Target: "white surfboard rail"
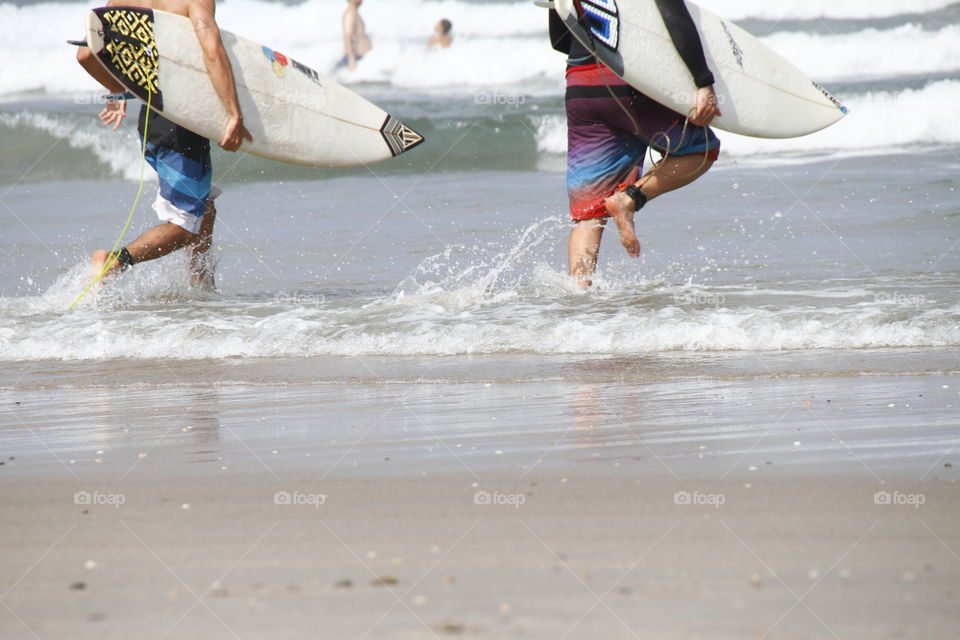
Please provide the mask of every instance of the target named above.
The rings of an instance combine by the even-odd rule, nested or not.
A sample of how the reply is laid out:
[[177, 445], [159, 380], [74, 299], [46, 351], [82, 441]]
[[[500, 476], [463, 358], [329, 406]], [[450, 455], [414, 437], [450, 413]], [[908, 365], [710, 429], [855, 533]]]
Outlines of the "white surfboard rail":
[[[813, 81], [801, 70], [741, 28], [691, 2], [687, 6], [700, 34], [708, 64], [715, 77], [715, 89], [722, 114], [711, 125], [734, 133], [763, 138], [786, 138], [807, 135], [831, 125], [845, 116], [848, 110], [823, 87]], [[694, 107], [697, 89], [689, 72], [676, 50], [654, 0], [554, 0], [554, 7], [568, 28], [605, 66], [644, 94], [682, 114], [687, 114]]]
[[[335, 167], [367, 164], [396, 156], [423, 143], [423, 137], [375, 105], [331, 79], [321, 75], [291, 57], [222, 29], [221, 38], [231, 63], [244, 122], [253, 137], [253, 142], [244, 141], [241, 150], [270, 159], [301, 165]], [[146, 103], [149, 89], [152, 107], [167, 118], [217, 143], [221, 139], [228, 115], [207, 73], [200, 45], [189, 18], [163, 11], [125, 7], [96, 8], [87, 14], [87, 43], [98, 59], [117, 80]]]

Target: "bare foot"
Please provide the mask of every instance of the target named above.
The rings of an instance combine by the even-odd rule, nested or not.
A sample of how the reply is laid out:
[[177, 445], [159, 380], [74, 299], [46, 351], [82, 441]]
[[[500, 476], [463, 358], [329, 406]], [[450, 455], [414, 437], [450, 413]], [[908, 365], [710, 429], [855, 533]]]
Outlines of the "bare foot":
[[190, 282], [191, 286], [195, 287], [205, 292], [212, 292], [216, 291], [216, 286], [214, 276], [211, 271], [205, 270], [199, 273], [193, 271], [190, 276]]
[[209, 244], [207, 244], [204, 250], [199, 250], [189, 247], [187, 248], [190, 273], [190, 285], [207, 292], [212, 292], [216, 290], [213, 265], [210, 261], [207, 251]]
[[618, 230], [620, 240], [629, 255], [634, 258], [639, 257], [641, 248], [635, 232], [634, 219], [634, 201], [623, 192], [617, 192], [605, 200], [605, 207], [610, 216], [615, 220]]

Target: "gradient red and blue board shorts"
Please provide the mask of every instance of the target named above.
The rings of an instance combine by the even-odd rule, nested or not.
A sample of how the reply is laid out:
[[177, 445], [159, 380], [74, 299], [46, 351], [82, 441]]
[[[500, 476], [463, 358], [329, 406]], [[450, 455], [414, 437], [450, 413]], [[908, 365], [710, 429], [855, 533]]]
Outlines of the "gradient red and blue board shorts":
[[575, 222], [607, 216], [603, 201], [618, 190], [637, 180], [649, 147], [674, 155], [705, 154], [715, 161], [719, 155], [720, 142], [711, 129], [689, 125], [684, 129], [685, 117], [635, 90], [602, 65], [585, 65], [567, 68], [566, 110], [568, 125], [568, 164], [567, 183], [571, 216]]

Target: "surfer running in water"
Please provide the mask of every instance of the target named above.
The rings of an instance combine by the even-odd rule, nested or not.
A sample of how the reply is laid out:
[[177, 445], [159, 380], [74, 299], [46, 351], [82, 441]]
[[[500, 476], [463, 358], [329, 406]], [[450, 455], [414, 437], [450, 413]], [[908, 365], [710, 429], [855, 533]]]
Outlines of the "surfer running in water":
[[366, 33], [365, 24], [358, 12], [363, 0], [347, 0], [348, 5], [342, 16], [342, 26], [344, 46], [344, 55], [337, 66], [354, 70], [358, 61], [372, 49], [372, 43]]
[[[565, 101], [568, 124], [568, 165], [567, 184], [571, 216], [574, 222], [568, 241], [568, 271], [582, 287], [590, 286], [606, 221], [612, 216], [617, 225], [621, 242], [631, 257], [639, 257], [640, 249], [634, 226], [634, 213], [648, 201], [692, 182], [705, 173], [719, 156], [720, 142], [707, 125], [720, 113], [713, 88], [714, 77], [707, 65], [699, 35], [683, 0], [656, 0], [657, 6], [678, 52], [689, 70], [697, 87], [696, 108], [689, 117], [673, 111], [634, 89], [601, 64], [568, 30], [554, 9], [549, 12], [551, 42], [554, 48], [568, 55], [566, 76], [567, 84]], [[666, 156], [640, 178], [645, 155], [650, 146]]]
[[[144, 232], [136, 240], [119, 251], [111, 270], [122, 270], [136, 263], [156, 259], [182, 248], [191, 252], [192, 283], [212, 285], [212, 274], [205, 256], [211, 245], [216, 212], [214, 202], [220, 191], [212, 186], [212, 170], [209, 140], [167, 120], [143, 105], [140, 112], [138, 127], [141, 139], [147, 124], [146, 159], [159, 175], [159, 191], [153, 207], [163, 223]], [[253, 141], [244, 124], [231, 65], [223, 46], [215, 16], [215, 0], [111, 0], [107, 6], [131, 6], [161, 10], [188, 17], [191, 21], [203, 50], [207, 70], [215, 89], [229, 116], [219, 145], [227, 151], [236, 151], [244, 140]], [[80, 47], [77, 60], [89, 74], [113, 94], [98, 118], [116, 131], [126, 116], [126, 100], [118, 95], [126, 91], [96, 59], [88, 47]], [[100, 272], [110, 256], [107, 251], [101, 250], [93, 254], [92, 263]]]

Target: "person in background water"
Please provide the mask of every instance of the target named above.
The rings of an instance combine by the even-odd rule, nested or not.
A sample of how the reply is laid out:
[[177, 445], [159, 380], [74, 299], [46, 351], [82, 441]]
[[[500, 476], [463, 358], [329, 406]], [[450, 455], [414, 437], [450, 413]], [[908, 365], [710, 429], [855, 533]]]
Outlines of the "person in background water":
[[452, 23], [447, 19], [442, 19], [434, 26], [434, 35], [429, 38], [427, 46], [440, 49], [445, 49], [450, 47], [453, 39], [450, 34], [452, 29]]
[[[121, 271], [137, 263], [156, 259], [182, 248], [190, 253], [193, 284], [213, 287], [212, 271], [205, 258], [211, 244], [216, 211], [214, 201], [220, 191], [212, 186], [212, 169], [209, 140], [177, 125], [142, 105], [139, 117], [138, 130], [142, 139], [148, 119], [145, 160], [159, 173], [159, 191], [153, 207], [162, 223], [144, 232], [133, 242], [117, 252], [110, 271]], [[191, 20], [204, 55], [207, 72], [228, 116], [220, 144], [226, 151], [237, 151], [245, 139], [252, 142], [252, 136], [244, 125], [231, 64], [222, 43], [215, 17], [215, 0], [110, 0], [107, 5], [130, 6], [162, 10], [184, 16]], [[126, 116], [125, 90], [97, 60], [89, 48], [81, 46], [76, 58], [83, 68], [112, 94], [98, 118], [116, 131]], [[100, 273], [110, 257], [108, 251], [100, 250], [92, 255], [93, 265]]]
[[343, 57], [337, 66], [355, 70], [358, 61], [372, 49], [372, 43], [365, 30], [365, 24], [359, 14], [359, 9], [363, 0], [347, 0], [348, 5], [342, 17], [342, 25], [344, 45], [344, 53]]
[[[720, 112], [713, 87], [714, 77], [707, 65], [698, 32], [683, 0], [656, 0], [656, 4], [677, 50], [687, 67], [697, 88], [695, 107], [688, 116], [673, 111], [634, 89], [604, 66], [569, 32], [556, 11], [549, 11], [551, 41], [553, 48], [568, 55], [566, 75], [567, 85], [565, 100], [568, 125], [568, 165], [567, 184], [571, 216], [574, 222], [568, 241], [568, 271], [583, 288], [590, 286], [606, 221], [612, 216], [617, 225], [621, 243], [631, 257], [639, 257], [640, 249], [634, 226], [634, 213], [650, 200], [691, 183], [706, 172], [718, 157], [720, 142], [707, 126]], [[649, 146], [665, 155], [647, 174], [639, 176]]]

